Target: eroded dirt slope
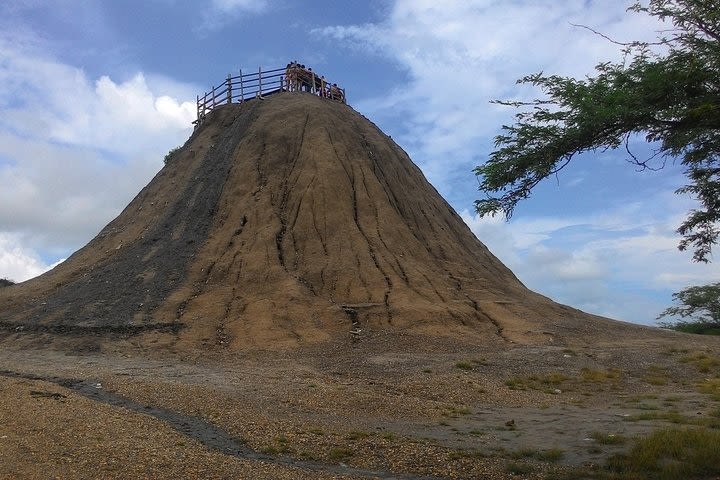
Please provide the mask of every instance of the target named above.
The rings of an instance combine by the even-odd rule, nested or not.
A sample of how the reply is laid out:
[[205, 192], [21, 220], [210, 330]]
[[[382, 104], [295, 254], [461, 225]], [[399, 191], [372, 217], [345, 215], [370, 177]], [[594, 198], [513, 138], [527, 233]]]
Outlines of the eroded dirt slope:
[[620, 331], [640, 336], [654, 335], [643, 329], [584, 314], [529, 291], [474, 235], [401, 149], [369, 121], [349, 107], [306, 94], [284, 93], [261, 100], [218, 108], [128, 207], [89, 243], [61, 265], [37, 279], [0, 291], [0, 318], [6, 330], [80, 334], [164, 332], [164, 341], [184, 346], [271, 347], [323, 341], [352, 332], [355, 339], [387, 330], [425, 336], [443, 335], [485, 342], [551, 343], [576, 339], [597, 340], [600, 333], [610, 339]]

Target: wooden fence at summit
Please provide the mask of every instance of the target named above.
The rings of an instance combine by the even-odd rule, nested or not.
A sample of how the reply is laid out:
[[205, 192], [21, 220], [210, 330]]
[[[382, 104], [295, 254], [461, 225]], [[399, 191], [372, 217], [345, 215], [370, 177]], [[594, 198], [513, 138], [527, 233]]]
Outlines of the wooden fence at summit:
[[310, 69], [306, 69], [302, 66], [293, 63], [290, 67], [265, 70], [261, 68], [248, 74], [240, 70], [239, 75], [233, 76], [229, 74], [224, 82], [205, 93], [196, 97], [197, 113], [197, 118], [193, 124], [200, 125], [208, 113], [218, 106], [234, 103], [241, 103], [285, 91], [305, 92], [345, 103], [345, 90], [332, 84], [323, 77], [316, 74]]

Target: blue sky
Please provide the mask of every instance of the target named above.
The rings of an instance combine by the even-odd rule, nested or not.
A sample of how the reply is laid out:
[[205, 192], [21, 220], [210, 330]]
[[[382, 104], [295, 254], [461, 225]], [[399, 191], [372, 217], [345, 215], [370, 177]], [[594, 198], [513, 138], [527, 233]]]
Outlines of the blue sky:
[[[680, 168], [671, 162], [663, 171], [637, 173], [620, 150], [581, 156], [553, 180], [546, 181], [517, 210], [510, 223], [498, 218], [477, 219], [471, 209], [479, 194], [472, 168], [486, 159], [501, 125], [512, 122], [513, 110], [488, 103], [493, 99], [529, 99], [538, 93], [514, 83], [518, 77], [539, 71], [583, 77], [600, 61], [621, 59], [617, 46], [572, 24], [588, 25], [618, 40], [651, 39], [663, 25], [648, 17], [624, 11], [630, 2], [577, 0], [388, 0], [316, 2], [281, 0], [160, 0], [74, 1], [9, 0], [0, 4], [0, 277], [21, 281], [37, 275], [85, 244], [133, 198], [161, 167], [164, 154], [188, 138], [195, 110], [194, 97], [239, 69], [276, 68], [295, 58], [346, 88], [350, 104], [398, 141], [479, 237], [528, 286], [557, 300], [591, 312], [648, 325], [671, 300], [671, 293], [688, 285], [718, 280], [720, 267], [690, 263], [690, 255], [677, 251], [675, 230], [694, 202], [672, 192], [684, 183]], [[649, 150], [640, 137], [633, 148], [637, 155], [648, 154]]]

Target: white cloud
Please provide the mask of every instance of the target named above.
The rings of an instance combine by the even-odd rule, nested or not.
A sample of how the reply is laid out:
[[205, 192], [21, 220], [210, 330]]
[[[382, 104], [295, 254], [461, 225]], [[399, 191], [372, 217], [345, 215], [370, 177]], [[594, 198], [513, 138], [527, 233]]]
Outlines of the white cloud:
[[46, 264], [38, 257], [36, 253], [23, 247], [21, 242], [14, 236], [6, 234], [0, 233], [0, 278], [6, 278], [15, 282], [21, 282], [38, 275], [53, 267]]
[[82, 245], [119, 212], [162, 165], [163, 154], [185, 140], [190, 133], [195, 113], [195, 102], [172, 95], [194, 89], [157, 76], [150, 76], [150, 82], [141, 72], [124, 81], [116, 81], [107, 76], [92, 80], [80, 69], [59, 62], [43, 54], [40, 45], [25, 44], [21, 47], [11, 43], [7, 34], [0, 37], [0, 121], [0, 234], [5, 240], [0, 243], [0, 277], [7, 276], [20, 281], [35, 275], [48, 267], [42, 259], [52, 262]]
[[692, 264], [689, 254], [682, 254], [677, 251], [678, 238], [674, 230], [682, 207], [675, 199], [660, 194], [647, 200], [666, 213], [662, 218], [632, 207], [592, 213], [582, 217], [555, 217], [515, 218], [509, 222], [496, 218], [480, 218], [465, 211], [461, 215], [479, 239], [529, 287], [556, 300], [593, 313], [640, 323], [653, 323], [654, 319], [671, 301], [671, 293], [692, 284], [708, 283], [709, 279], [720, 277], [720, 264]]
[[230, 13], [239, 11], [244, 12], [259, 13], [264, 11], [268, 8], [269, 4], [268, 0], [212, 0], [211, 4], [214, 9], [220, 12]]
[[202, 21], [196, 31], [196, 33], [202, 36], [212, 31], [218, 30], [231, 23], [245, 17], [266, 13], [270, 7], [270, 0], [211, 0], [210, 4], [210, 8], [204, 9], [201, 14]]
[[393, 61], [407, 76], [407, 80], [394, 91], [359, 103], [358, 108], [376, 118], [401, 120], [406, 132], [400, 139], [434, 184], [444, 191], [448, 162], [466, 158], [469, 169], [473, 160], [489, 151], [489, 139], [497, 133], [498, 126], [509, 122], [513, 113], [510, 108], [489, 104], [491, 100], [499, 98], [529, 98], [536, 94], [531, 87], [518, 88], [514, 80], [530, 73], [540, 71], [581, 77], [592, 72], [599, 59], [620, 59], [620, 47], [584, 29], [574, 27], [571, 23], [588, 25], [620, 40], [652, 39], [659, 24], [651, 17], [626, 13], [627, 1], [547, 0], [450, 0], [442, 2], [397, 0], [386, 20], [375, 24], [336, 26], [317, 29], [316, 33], [334, 38], [349, 47], [381, 55]]

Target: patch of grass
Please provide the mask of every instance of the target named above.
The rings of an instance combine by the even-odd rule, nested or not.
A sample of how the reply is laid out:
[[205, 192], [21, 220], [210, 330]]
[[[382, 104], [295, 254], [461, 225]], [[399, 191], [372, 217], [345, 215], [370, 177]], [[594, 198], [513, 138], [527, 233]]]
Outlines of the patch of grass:
[[303, 460], [316, 461], [320, 460], [320, 459], [317, 455], [312, 452], [308, 451], [301, 451], [297, 453], [298, 457], [299, 458]]
[[595, 440], [596, 443], [603, 445], [617, 445], [624, 444], [627, 439], [623, 435], [615, 434], [607, 434], [599, 432], [593, 432], [590, 437]]
[[458, 418], [462, 415], [469, 415], [472, 411], [466, 407], [461, 407], [451, 406], [446, 408], [442, 415], [451, 418]]
[[720, 378], [710, 378], [712, 379], [707, 379], [698, 385], [698, 392], [705, 394], [710, 395], [712, 399], [716, 401], [720, 401]]
[[511, 462], [507, 464], [506, 469], [507, 472], [513, 475], [525, 475], [533, 473], [534, 469], [531, 465], [524, 462]]
[[308, 431], [309, 433], [320, 436], [323, 436], [325, 433], [322, 429], [318, 428], [310, 428]]
[[681, 354], [689, 353], [689, 349], [684, 348], [680, 349], [675, 347], [671, 347], [663, 352], [664, 355], [669, 356], [683, 353]]
[[508, 456], [513, 459], [531, 458], [539, 453], [537, 449], [531, 448], [523, 448], [518, 450], [510, 452]]
[[628, 453], [616, 456], [608, 460], [608, 470], [623, 474], [627, 479], [631, 475], [644, 478], [651, 478], [661, 480], [701, 478], [710, 478], [720, 474], [720, 432], [706, 429], [687, 429], [665, 428], [654, 431], [646, 437], [638, 439]]
[[384, 433], [381, 438], [385, 439], [383, 440], [389, 441], [391, 442], [396, 440], [396, 435], [392, 433]]
[[668, 372], [666, 368], [658, 365], [651, 365], [647, 370], [644, 381], [652, 385], [660, 386], [667, 385], [669, 380], [669, 376]]
[[352, 449], [345, 447], [337, 447], [339, 448], [334, 448], [330, 450], [328, 454], [328, 458], [332, 461], [339, 461], [346, 460], [354, 456], [354, 452]]
[[505, 381], [505, 385], [510, 389], [513, 390], [526, 390], [527, 386], [524, 380], [517, 377], [513, 377]]
[[472, 363], [463, 361], [464, 362], [459, 362], [455, 364], [456, 368], [467, 371], [471, 370], [474, 368]]
[[691, 425], [702, 426], [712, 428], [720, 428], [720, 419], [712, 417], [702, 416], [692, 416], [684, 415], [676, 411], [669, 411], [665, 412], [661, 411], [652, 411], [650, 412], [645, 412], [637, 415], [633, 415], [625, 418], [626, 421], [661, 420], [680, 425]]
[[681, 424], [689, 424], [689, 417], [683, 415], [678, 412], [672, 411], [665, 412], [661, 411], [651, 411], [625, 417], [625, 420], [635, 422], [633, 421], [654, 420], [664, 420], [672, 423]]
[[264, 454], [273, 455], [290, 453], [294, 450], [288, 444], [288, 439], [283, 436], [278, 436], [273, 440], [274, 444], [266, 447], [261, 450]]
[[553, 448], [538, 452], [535, 456], [535, 458], [541, 461], [549, 462], [554, 463], [560, 461], [564, 456], [564, 451], [559, 448]]
[[621, 370], [613, 368], [605, 370], [592, 369], [588, 368], [583, 368], [581, 371], [581, 379], [587, 382], [598, 383], [617, 382], [621, 376]]
[[355, 431], [350, 433], [346, 436], [346, 439], [352, 441], [361, 440], [370, 437], [370, 434], [366, 432], [359, 431]]
[[545, 385], [551, 385], [556, 386], [561, 384], [569, 378], [565, 375], [560, 373], [551, 373], [546, 375], [538, 377], [537, 380], [541, 383]]
[[456, 449], [448, 454], [448, 460], [455, 460], [469, 458], [485, 458], [487, 455], [483, 452], [479, 450], [472, 450]]
[[686, 355], [680, 358], [680, 362], [692, 365], [701, 373], [708, 373], [714, 370], [720, 365], [720, 361], [717, 357], [711, 356], [703, 352], [693, 352], [692, 354]]

